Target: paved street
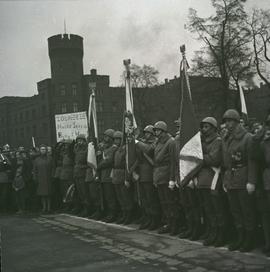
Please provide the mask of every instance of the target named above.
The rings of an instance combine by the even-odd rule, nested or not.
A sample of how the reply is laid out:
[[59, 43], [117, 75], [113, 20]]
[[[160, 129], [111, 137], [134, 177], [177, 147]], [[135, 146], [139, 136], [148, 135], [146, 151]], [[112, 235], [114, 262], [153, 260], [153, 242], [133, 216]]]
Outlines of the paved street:
[[184, 272], [223, 271], [270, 271], [270, 259], [258, 253], [251, 253], [229, 252], [224, 248], [219, 249], [203, 246], [198, 242], [192, 242], [165, 235], [159, 235], [152, 232], [136, 230], [135, 226], [126, 227], [103, 223], [64, 214], [35, 217], [1, 216], [0, 221], [2, 240], [3, 272], [34, 272], [51, 271], [56, 272], [103, 271], [178, 271]]

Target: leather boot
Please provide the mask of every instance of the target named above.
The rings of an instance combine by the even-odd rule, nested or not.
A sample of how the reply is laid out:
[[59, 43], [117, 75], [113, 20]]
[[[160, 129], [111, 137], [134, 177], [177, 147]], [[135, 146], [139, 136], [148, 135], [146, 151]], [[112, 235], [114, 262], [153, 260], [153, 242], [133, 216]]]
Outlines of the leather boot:
[[128, 225], [132, 223], [133, 217], [132, 216], [132, 212], [130, 211], [128, 211], [124, 222], [123, 223], [124, 225]]
[[203, 244], [204, 246], [208, 246], [213, 245], [216, 239], [217, 239], [218, 229], [216, 228], [211, 228], [210, 234], [206, 240], [204, 240]]
[[232, 251], [239, 249], [242, 245], [243, 244], [245, 235], [244, 234], [244, 229], [240, 228], [237, 231], [237, 240], [231, 243], [228, 247], [229, 250]]
[[102, 213], [100, 208], [99, 208], [88, 218], [95, 220], [101, 220], [102, 218]]
[[180, 233], [178, 237], [182, 239], [186, 239], [190, 237], [191, 237], [192, 233], [192, 228], [191, 227], [189, 228], [185, 231], [181, 233]]
[[158, 234], [163, 234], [171, 232], [170, 231], [170, 226], [169, 225], [165, 225], [163, 226], [158, 230]]
[[158, 229], [160, 226], [160, 220], [158, 216], [153, 216], [151, 222], [150, 227], [149, 225], [148, 230], [152, 231]]
[[195, 241], [199, 239], [200, 235], [200, 230], [201, 226], [198, 224], [199, 225], [195, 225], [195, 227], [194, 227], [191, 235], [190, 238], [191, 241]]
[[149, 216], [148, 220], [143, 220], [140, 226], [139, 227], [140, 230], [142, 230], [146, 229], [150, 226], [152, 222], [152, 218], [150, 217]]
[[170, 235], [173, 236], [178, 235], [179, 233], [179, 227], [178, 220], [175, 218], [174, 217], [171, 221], [171, 226]]
[[121, 216], [117, 219], [116, 224], [123, 224], [124, 220], [125, 222], [126, 217], [126, 213], [124, 211]]
[[245, 240], [240, 249], [241, 252], [249, 252], [253, 250], [254, 248], [254, 232], [253, 230], [251, 231], [247, 231], [246, 234]]
[[221, 247], [225, 245], [226, 241], [226, 228], [223, 226], [222, 226], [218, 228], [218, 233], [217, 238], [214, 243], [213, 245], [216, 247]]

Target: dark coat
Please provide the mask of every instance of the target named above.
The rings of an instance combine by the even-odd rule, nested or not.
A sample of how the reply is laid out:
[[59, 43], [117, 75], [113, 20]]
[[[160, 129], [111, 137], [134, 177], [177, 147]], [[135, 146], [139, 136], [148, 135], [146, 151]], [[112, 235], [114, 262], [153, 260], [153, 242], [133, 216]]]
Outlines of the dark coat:
[[210, 189], [211, 187], [213, 178], [215, 173], [212, 167], [220, 167], [222, 162], [222, 142], [220, 137], [215, 133], [214, 134], [208, 137], [202, 137], [203, 162], [203, 165], [199, 172], [197, 176], [198, 183], [197, 184], [197, 188], [201, 188]]
[[61, 170], [60, 175], [60, 179], [62, 180], [66, 180], [71, 181], [73, 178], [73, 160], [70, 156], [69, 154], [64, 154], [63, 157]]
[[114, 162], [114, 154], [116, 150], [117, 147], [114, 145], [108, 145], [108, 146], [104, 148], [102, 156], [102, 158], [98, 164], [97, 169], [100, 173], [101, 177], [101, 182], [112, 182], [112, 179], [111, 174]]
[[46, 156], [40, 156], [35, 159], [33, 167], [33, 171], [34, 179], [37, 183], [37, 195], [42, 196], [48, 196], [51, 194], [52, 180], [52, 160], [50, 157]]
[[87, 154], [88, 148], [87, 150], [87, 145], [86, 143], [82, 145], [75, 145], [74, 150], [74, 170], [73, 174], [74, 178], [81, 178], [85, 179], [87, 166]]
[[266, 190], [270, 190], [270, 139], [268, 139], [261, 142], [261, 148], [263, 156], [264, 162], [264, 167], [265, 167], [263, 171], [263, 189]]
[[162, 138], [158, 140], [156, 145], [154, 149], [154, 165], [153, 178], [154, 184], [158, 185], [159, 184], [166, 184], [170, 182], [168, 181], [175, 181], [176, 169], [176, 146], [175, 141], [170, 135], [166, 134]]
[[[151, 139], [147, 141], [145, 140], [136, 144], [136, 151], [138, 167], [139, 177], [139, 181], [142, 182], [149, 182], [153, 183], [153, 169], [154, 165], [153, 164], [154, 154], [154, 150], [152, 147], [154, 143], [154, 139]], [[144, 148], [142, 144], [146, 146]]]
[[232, 133], [228, 133], [228, 135], [224, 138], [222, 142], [223, 164], [224, 171], [223, 183], [226, 189], [246, 189], [246, 184], [249, 183], [255, 184], [257, 180], [256, 171], [256, 164], [253, 158], [252, 149], [252, 135], [249, 133], [239, 124]]
[[125, 159], [125, 146], [119, 146], [121, 147], [116, 147], [116, 149], [114, 153], [113, 163], [112, 178], [112, 183], [115, 184], [120, 184], [124, 183], [126, 177], [125, 176], [125, 170], [126, 166]]

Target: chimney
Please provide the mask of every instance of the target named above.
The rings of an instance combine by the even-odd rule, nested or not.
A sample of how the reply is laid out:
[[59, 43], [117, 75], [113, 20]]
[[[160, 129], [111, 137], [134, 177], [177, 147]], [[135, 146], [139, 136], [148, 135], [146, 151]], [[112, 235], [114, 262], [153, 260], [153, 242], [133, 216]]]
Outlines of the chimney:
[[92, 76], [96, 76], [97, 74], [97, 70], [95, 69], [91, 69], [90, 72]]

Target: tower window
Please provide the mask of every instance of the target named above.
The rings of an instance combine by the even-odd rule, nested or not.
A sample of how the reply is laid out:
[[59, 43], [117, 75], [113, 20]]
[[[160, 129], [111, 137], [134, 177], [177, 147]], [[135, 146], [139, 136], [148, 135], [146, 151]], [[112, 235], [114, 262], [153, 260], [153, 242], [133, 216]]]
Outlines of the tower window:
[[78, 103], [73, 103], [73, 112], [78, 112]]
[[77, 96], [77, 84], [73, 83], [72, 86], [72, 96]]
[[66, 113], [67, 111], [67, 104], [65, 103], [61, 105], [61, 111], [62, 113]]
[[61, 84], [60, 87], [60, 94], [61, 96], [65, 96], [66, 94], [66, 89], [64, 84]]

